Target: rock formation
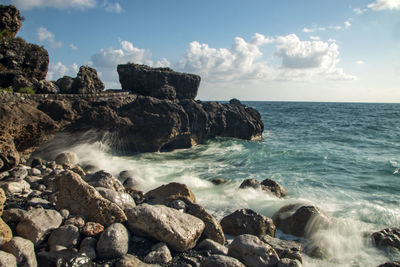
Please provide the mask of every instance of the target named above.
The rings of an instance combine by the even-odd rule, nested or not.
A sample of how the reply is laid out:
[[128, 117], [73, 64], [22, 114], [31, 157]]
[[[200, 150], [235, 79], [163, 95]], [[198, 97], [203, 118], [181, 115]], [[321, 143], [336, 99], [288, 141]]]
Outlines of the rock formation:
[[0, 26], [1, 38], [9, 36], [10, 37], [15, 37], [16, 34], [22, 25], [22, 19], [19, 11], [16, 7], [11, 5], [9, 6], [0, 5]]

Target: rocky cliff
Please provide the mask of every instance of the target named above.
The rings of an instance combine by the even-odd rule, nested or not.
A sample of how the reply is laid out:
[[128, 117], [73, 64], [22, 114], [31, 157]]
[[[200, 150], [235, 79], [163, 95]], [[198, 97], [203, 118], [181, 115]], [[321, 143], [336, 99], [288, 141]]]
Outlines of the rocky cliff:
[[[8, 92], [0, 89], [0, 170], [10, 169], [18, 164], [21, 158], [27, 158], [36, 149], [60, 133], [68, 133], [70, 137], [68, 141], [68, 146], [78, 142], [106, 141], [118, 153], [149, 152], [168, 150], [179, 148], [187, 148], [215, 137], [231, 137], [251, 140], [260, 139], [263, 131], [263, 124], [260, 114], [254, 109], [244, 106], [237, 100], [222, 104], [215, 102], [203, 102], [194, 100], [197, 94], [200, 83], [200, 77], [196, 75], [176, 72], [168, 68], [152, 68], [144, 65], [126, 64], [117, 66], [124, 93], [103, 93], [104, 85], [99, 78], [95, 69], [85, 66], [81, 67], [76, 78], [64, 77], [55, 82], [44, 81], [48, 67], [48, 55], [46, 50], [33, 44], [28, 44], [20, 38], [14, 38], [15, 34], [2, 38], [0, 52], [0, 87], [8, 87], [15, 91], [21, 88], [33, 86], [37, 93], [48, 93], [40, 95], [30, 95]], [[8, 12], [2, 12], [10, 17], [20, 18], [11, 5]], [[10, 21], [11, 26], [4, 26], [4, 29], [17, 29], [12, 19], [0, 19], [2, 21]], [[58, 138], [53, 143], [58, 144]]]

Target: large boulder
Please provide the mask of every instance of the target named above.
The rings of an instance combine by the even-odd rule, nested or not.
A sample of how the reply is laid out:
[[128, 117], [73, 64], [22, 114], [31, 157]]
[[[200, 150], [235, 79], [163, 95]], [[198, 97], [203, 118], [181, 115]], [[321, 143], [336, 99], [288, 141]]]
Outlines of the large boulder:
[[128, 209], [132, 208], [136, 206], [135, 202], [131, 195], [128, 195], [130, 194], [124, 192], [120, 192], [106, 188], [100, 187], [96, 187], [96, 190], [105, 198], [116, 204], [122, 209]]
[[260, 240], [269, 245], [275, 250], [281, 259], [287, 258], [288, 259], [296, 260], [300, 262], [302, 262], [302, 257], [301, 255], [302, 251], [302, 247], [300, 243], [293, 241], [283, 240], [267, 235], [260, 237]]
[[1, 249], [9, 253], [13, 254], [16, 258], [18, 264], [22, 266], [31, 267], [37, 267], [36, 254], [35, 256], [34, 244], [29, 240], [25, 239], [21, 237], [14, 237], [11, 241], [2, 246]]
[[140, 95], [155, 97], [161, 99], [195, 99], [200, 83], [200, 76], [192, 74], [180, 73], [176, 72], [169, 68], [152, 68], [144, 65], [130, 64], [122, 64], [117, 67], [120, 82], [123, 90], [127, 90]]
[[260, 237], [266, 235], [275, 236], [275, 232], [276, 228], [271, 218], [269, 218], [250, 209], [239, 209], [233, 213], [228, 215], [221, 220], [221, 225], [225, 233], [236, 236], [244, 234], [249, 234], [254, 235]]
[[252, 235], [244, 234], [246, 235], [241, 235], [235, 238], [229, 246], [228, 255], [235, 258], [239, 260], [247, 266], [258, 267], [271, 267], [275, 266], [281, 260], [273, 248], [267, 244], [261, 241], [258, 237]]
[[1, 217], [0, 218], [0, 245], [2, 245], [10, 241], [13, 237], [13, 235], [11, 230], [9, 226], [5, 223]]
[[64, 171], [57, 177], [56, 182], [57, 188], [56, 207], [58, 210], [67, 209], [74, 214], [80, 214], [91, 221], [97, 222], [103, 225], [107, 226], [113, 223], [126, 221], [126, 217], [123, 211], [114, 203], [102, 197], [98, 191], [87, 183], [77, 174], [71, 171]]
[[96, 248], [97, 255], [101, 258], [107, 259], [111, 259], [120, 257], [124, 255], [128, 252], [129, 234], [125, 226], [119, 223], [114, 223], [107, 227], [100, 237], [97, 243]]
[[5, 252], [0, 250], [0, 266], [9, 267], [17, 267], [17, 262], [15, 256], [13, 254]]
[[89, 184], [94, 187], [101, 187], [105, 188], [119, 192], [123, 192], [124, 191], [124, 187], [121, 182], [117, 179], [111, 174], [102, 170], [91, 174], [89, 174], [84, 177], [85, 181]]
[[390, 248], [400, 251], [400, 228], [387, 228], [380, 231], [375, 232], [371, 234], [371, 238], [374, 244], [379, 247]]
[[72, 89], [72, 85], [75, 79], [69, 76], [63, 76], [63, 77], [58, 79], [55, 83], [55, 84], [59, 89], [60, 93], [65, 94], [69, 94], [73, 93]]
[[76, 78], [74, 80], [71, 87], [71, 92], [77, 94], [88, 94], [99, 93], [103, 91], [105, 87], [103, 82], [100, 79], [97, 74], [97, 73], [96, 69], [86, 66], [81, 66], [78, 73]]
[[23, 218], [18, 224], [16, 228], [17, 234], [31, 241], [36, 244], [44, 238], [46, 234], [60, 226], [62, 222], [62, 217], [57, 211], [53, 210], [48, 210], [41, 208], [37, 208], [28, 211], [23, 214]]
[[192, 248], [195, 246], [203, 231], [205, 226], [201, 220], [191, 215], [183, 213], [171, 208], [161, 205], [153, 205], [143, 204], [125, 211], [128, 219], [128, 226], [133, 233], [139, 235], [146, 235], [158, 240], [166, 243], [173, 249], [177, 251], [184, 251]]
[[285, 233], [301, 237], [310, 237], [320, 229], [326, 229], [331, 224], [331, 219], [322, 211], [318, 207], [310, 205], [306, 205], [299, 203], [301, 204], [290, 204], [285, 206], [281, 208], [274, 214], [272, 218], [277, 228]]
[[15, 37], [16, 34], [19, 30], [22, 24], [22, 18], [19, 11], [15, 6], [11, 5], [8, 6], [0, 5], [0, 34], [1, 32], [0, 39], [7, 36], [11, 37]]
[[175, 182], [171, 182], [171, 183], [164, 185], [147, 192], [145, 195], [147, 201], [153, 204], [161, 204], [165, 205], [174, 200], [187, 200], [188, 202], [195, 203], [196, 201], [194, 193], [190, 189], [187, 185]]
[[0, 86], [5, 88], [14, 85], [14, 79], [20, 75], [32, 83], [44, 80], [47, 74], [49, 61], [49, 56], [47, 50], [34, 44], [26, 43], [23, 39], [19, 38], [14, 39], [10, 38], [5, 38], [1, 40], [0, 51], [0, 63], [2, 67], [0, 69]]

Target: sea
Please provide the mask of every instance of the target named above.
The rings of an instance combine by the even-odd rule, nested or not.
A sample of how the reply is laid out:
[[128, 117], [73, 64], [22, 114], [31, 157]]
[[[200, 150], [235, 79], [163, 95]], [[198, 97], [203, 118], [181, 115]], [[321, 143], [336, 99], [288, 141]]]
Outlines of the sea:
[[[347, 103], [285, 102], [242, 102], [246, 105], [257, 109], [262, 116], [265, 127], [262, 141], [251, 141], [226, 138], [218, 138], [188, 149], [181, 149], [170, 152], [150, 153], [120, 156], [112, 154], [105, 143], [81, 144], [73, 148], [83, 163], [94, 164], [116, 175], [123, 170], [132, 170], [138, 182], [138, 189], [145, 191], [173, 181], [187, 184], [195, 194], [198, 202], [219, 220], [237, 209], [248, 208], [269, 217], [286, 204], [303, 203], [317, 206], [338, 222], [337, 226], [317, 234], [314, 241], [326, 251], [326, 259], [315, 259], [303, 254], [303, 266], [376, 266], [389, 261], [400, 260], [400, 254], [395, 251], [387, 251], [375, 248], [368, 237], [369, 233], [389, 227], [400, 227], [400, 104]], [[238, 189], [241, 182], [249, 177], [261, 181], [267, 178], [273, 179], [285, 187], [289, 193], [288, 197], [279, 199], [267, 193], [251, 189]], [[296, 240], [304, 244], [308, 241], [276, 231], [278, 237], [290, 240]], [[227, 183], [215, 186], [211, 180], [216, 178], [226, 179]]]

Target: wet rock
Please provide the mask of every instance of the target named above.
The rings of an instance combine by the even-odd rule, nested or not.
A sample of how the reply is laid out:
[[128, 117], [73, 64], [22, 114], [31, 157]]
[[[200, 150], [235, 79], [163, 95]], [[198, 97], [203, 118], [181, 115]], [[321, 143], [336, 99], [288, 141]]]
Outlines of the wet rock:
[[62, 165], [66, 164], [70, 165], [74, 165], [73, 166], [77, 164], [79, 160], [78, 156], [75, 153], [71, 152], [65, 152], [58, 154], [55, 159], [56, 164]]
[[87, 183], [94, 187], [101, 187], [110, 189], [119, 192], [124, 192], [124, 187], [118, 179], [117, 179], [111, 174], [104, 171], [99, 171], [95, 173], [87, 175], [84, 178]]
[[73, 225], [64, 225], [54, 230], [50, 235], [48, 242], [51, 251], [57, 251], [56, 246], [61, 246], [69, 249], [73, 248], [77, 246], [80, 240], [79, 228]]
[[241, 235], [235, 238], [229, 246], [228, 255], [235, 258], [239, 260], [247, 266], [252, 266], [256, 267], [260, 266], [275, 266], [281, 260], [273, 248], [267, 244], [261, 241], [258, 237], [252, 235], [244, 234], [246, 235]]
[[127, 193], [123, 192], [118, 192], [107, 188], [97, 187], [96, 186], [96, 190], [105, 198], [116, 204], [122, 209], [128, 209], [132, 208], [136, 206], [135, 202], [131, 196]]
[[72, 214], [80, 214], [91, 221], [97, 222], [103, 225], [107, 226], [115, 222], [121, 222], [126, 221], [126, 217], [123, 211], [115, 204], [108, 200], [103, 198], [93, 187], [89, 185], [77, 174], [71, 171], [64, 171], [56, 180], [58, 190], [57, 195], [56, 208], [60, 210], [65, 208], [69, 209]]
[[228, 256], [220, 255], [214, 255], [207, 257], [203, 262], [202, 260], [200, 267], [246, 267], [245, 265], [238, 260], [234, 258]]
[[195, 203], [187, 202], [186, 207], [186, 213], [187, 213], [196, 217], [200, 219], [204, 222], [205, 226], [205, 228], [201, 237], [201, 239], [207, 239], [207, 238], [215, 241], [221, 244], [225, 244], [225, 237], [223, 229], [219, 222], [211, 215], [201, 206]]
[[104, 230], [104, 226], [98, 223], [94, 222], [87, 222], [84, 226], [81, 231], [82, 234], [89, 237], [96, 236], [103, 232]]
[[184, 201], [180, 200], [174, 200], [170, 202], [166, 205], [169, 207], [183, 212], [186, 211], [186, 203]]
[[278, 228], [285, 233], [290, 234], [301, 237], [310, 237], [314, 233], [321, 229], [327, 228], [331, 222], [331, 219], [323, 212], [317, 207], [313, 206], [308, 206], [301, 204], [291, 204], [285, 206], [281, 208], [274, 214], [272, 219]]
[[278, 262], [277, 267], [300, 267], [302, 266], [301, 262], [300, 262], [297, 260], [285, 258], [283, 259], [282, 259]]
[[0, 266], [5, 267], [17, 267], [17, 264], [16, 259], [14, 255], [0, 250]]
[[248, 188], [253, 188], [258, 190], [262, 190], [272, 194], [280, 198], [284, 197], [288, 194], [286, 189], [278, 183], [270, 179], [266, 179], [261, 182], [261, 183], [258, 181], [254, 179], [245, 179], [241, 184], [239, 188], [243, 189]]
[[101, 235], [97, 243], [96, 248], [97, 255], [101, 258], [107, 259], [111, 259], [120, 257], [124, 255], [128, 252], [129, 234], [126, 228], [122, 224], [118, 223], [114, 223], [107, 227]]
[[168, 244], [168, 246], [177, 251], [184, 251], [193, 248], [196, 244], [205, 227], [204, 223], [199, 219], [195, 217], [161, 205], [156, 205], [152, 206], [147, 204], [143, 204], [125, 211], [128, 218], [128, 225], [131, 231], [136, 234], [147, 235]]
[[194, 193], [191, 191], [187, 185], [174, 182], [161, 186], [146, 193], [145, 197], [147, 201], [153, 204], [161, 204], [166, 205], [173, 200], [187, 200], [190, 202], [195, 203], [196, 201]]
[[209, 251], [213, 254], [223, 255], [227, 255], [228, 253], [228, 248], [221, 244], [214, 241], [210, 239], [206, 239], [202, 241], [194, 248], [197, 250], [204, 250]]
[[75, 94], [88, 94], [99, 93], [103, 91], [105, 87], [103, 82], [100, 79], [97, 74], [97, 71], [93, 68], [86, 66], [81, 66], [78, 73], [71, 86], [71, 92]]
[[46, 210], [42, 208], [37, 208], [25, 212], [22, 219], [18, 224], [16, 228], [17, 234], [25, 238], [31, 240], [35, 245], [44, 238], [44, 236], [52, 230], [57, 228], [61, 225], [62, 221], [62, 217], [57, 211], [53, 210]]
[[299, 261], [301, 264], [302, 260], [302, 256], [301, 255], [302, 251], [302, 247], [300, 243], [293, 241], [282, 240], [277, 238], [272, 237], [268, 235], [267, 235], [260, 237], [260, 240], [271, 246], [277, 253], [280, 258], [283, 259], [285, 258]]
[[61, 250], [59, 251], [49, 251], [51, 252], [43, 251], [37, 253], [38, 266], [42, 267], [43, 266], [54, 266], [85, 267], [93, 267], [92, 263], [90, 259], [87, 255], [71, 250]]
[[400, 261], [395, 261], [391, 262], [387, 262], [376, 267], [400, 267]]
[[151, 248], [151, 252], [146, 256], [144, 260], [149, 263], [154, 263], [165, 264], [171, 261], [172, 259], [171, 253], [166, 244], [162, 242], [155, 245]]
[[15, 6], [11, 5], [8, 6], [0, 5], [0, 32], [2, 32], [2, 34], [1, 38], [6, 37], [15, 37], [16, 34], [19, 30], [22, 24], [22, 18], [19, 11]]
[[37, 265], [36, 257], [34, 248], [34, 244], [29, 240], [25, 239], [21, 237], [13, 237], [12, 240], [7, 243], [0, 248], [5, 251], [14, 255], [17, 261], [18, 265], [29, 267], [36, 267]]
[[215, 178], [210, 181], [215, 185], [219, 185], [224, 184], [228, 182], [228, 180], [221, 178]]
[[387, 228], [380, 231], [376, 232], [374, 232], [371, 236], [371, 238], [374, 244], [379, 247], [384, 247], [389, 248], [396, 249], [400, 251], [400, 228]]
[[159, 267], [160, 265], [151, 264], [147, 264], [141, 261], [136, 257], [130, 254], [126, 254], [117, 262], [115, 266], [118, 267]]
[[260, 237], [266, 235], [275, 236], [275, 232], [276, 228], [271, 218], [269, 218], [250, 209], [240, 209], [225, 217], [221, 221], [221, 225], [225, 233], [236, 236], [243, 234], [249, 234], [254, 235]]
[[1, 217], [0, 218], [0, 245], [2, 245], [10, 241], [13, 237], [13, 235], [11, 230], [9, 226], [5, 223]]
[[72, 85], [74, 80], [75, 79], [69, 76], [63, 76], [63, 77], [58, 79], [55, 83], [57, 87], [58, 87], [61, 94], [72, 94]]
[[124, 90], [128, 90], [134, 93], [146, 96], [150, 96], [162, 99], [187, 99], [194, 99], [197, 95], [198, 89], [200, 82], [200, 77], [196, 75], [175, 72], [169, 68], [152, 68], [144, 65], [128, 64], [121, 65], [118, 65], [117, 69], [122, 88]]
[[86, 254], [90, 259], [94, 259], [97, 257], [96, 250], [97, 239], [96, 239], [92, 237], [86, 237], [81, 241], [80, 246], [79, 252], [82, 253]]

